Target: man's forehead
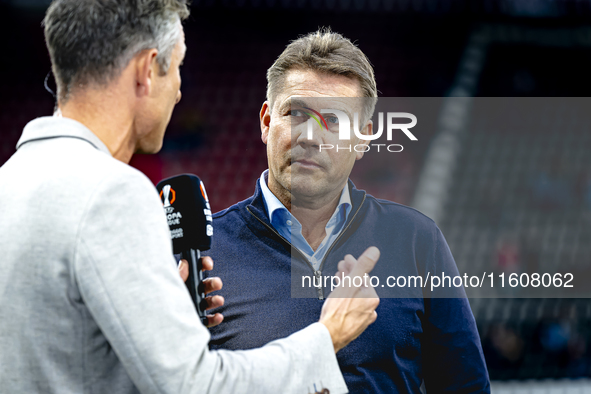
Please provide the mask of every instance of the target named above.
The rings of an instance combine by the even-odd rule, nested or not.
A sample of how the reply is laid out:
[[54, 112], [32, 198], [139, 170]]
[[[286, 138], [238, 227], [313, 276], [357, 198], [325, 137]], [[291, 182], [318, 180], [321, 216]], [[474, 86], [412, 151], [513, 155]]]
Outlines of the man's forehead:
[[334, 75], [308, 70], [292, 70], [287, 73], [285, 77], [282, 90], [278, 97], [277, 104], [282, 108], [293, 106], [309, 107], [321, 105], [337, 109], [347, 110], [355, 100], [354, 98], [362, 97], [360, 83], [355, 79], [340, 75]]
[[359, 98], [343, 97], [318, 97], [296, 96], [292, 96], [287, 98], [282, 102], [281, 109], [288, 109], [301, 108], [314, 109], [318, 111], [329, 109], [335, 109], [343, 111], [350, 115], [358, 110], [361, 101]]
[[287, 72], [284, 79], [282, 93], [288, 96], [330, 97], [359, 97], [362, 95], [360, 83], [357, 79], [341, 75], [331, 74], [310, 70], [304, 70], [296, 69]]
[[185, 41], [185, 35], [183, 26], [179, 22], [179, 27], [181, 31], [180, 41], [181, 47], [181, 58], [184, 58], [186, 54], [187, 48]]

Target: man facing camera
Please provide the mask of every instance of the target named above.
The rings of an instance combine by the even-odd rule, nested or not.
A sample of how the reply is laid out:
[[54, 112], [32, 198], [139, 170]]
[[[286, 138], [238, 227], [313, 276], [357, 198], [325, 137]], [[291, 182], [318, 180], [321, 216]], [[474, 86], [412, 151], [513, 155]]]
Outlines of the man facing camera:
[[[58, 87], [59, 116], [38, 118], [26, 125], [14, 155], [0, 168], [0, 295], [0, 392], [5, 393], [268, 393], [305, 393], [313, 384], [339, 394], [347, 391], [335, 355], [376, 319], [375, 309], [379, 301], [371, 288], [338, 287], [312, 324], [292, 335], [254, 350], [235, 352], [208, 350], [209, 332], [199, 321], [195, 308], [175, 265], [167, 222], [156, 189], [144, 175], [127, 165], [133, 154], [158, 152], [173, 109], [181, 97], [179, 68], [186, 51], [181, 20], [188, 16], [188, 8], [183, 0], [55, 0], [45, 16], [45, 35]], [[359, 276], [370, 271], [380, 255], [376, 248], [371, 248], [356, 261], [342, 265], [343, 271]], [[222, 288], [219, 279], [205, 280], [205, 293]], [[222, 297], [207, 297], [209, 308], [223, 304]], [[220, 324], [222, 315], [209, 316], [209, 325]], [[212, 258], [203, 259], [204, 268], [212, 269]]]
[[[345, 37], [329, 31], [318, 31], [292, 42], [268, 70], [267, 98], [260, 112], [261, 139], [267, 146], [268, 168], [258, 179], [254, 196], [214, 215], [215, 235], [210, 255], [221, 262], [212, 272], [228, 285], [221, 292], [227, 302], [218, 310], [225, 315], [225, 324], [212, 328], [212, 349], [250, 349], [294, 332], [314, 321], [331, 289], [324, 279], [337, 273], [339, 261], [345, 255], [357, 255], [369, 245], [375, 245], [381, 250], [381, 260], [372, 273], [384, 280], [389, 275], [421, 275], [445, 272], [449, 275], [458, 272], [444, 237], [433, 221], [411, 208], [373, 197], [355, 188], [349, 177], [355, 161], [362, 158], [364, 149], [346, 147], [367, 145], [368, 140], [360, 137], [373, 135], [371, 119], [377, 93], [373, 70], [366, 56]], [[423, 383], [428, 392], [490, 392], [488, 377], [474, 318], [461, 288], [452, 298], [413, 296], [383, 298], [377, 310], [378, 320], [337, 356], [349, 390], [355, 393], [418, 393]], [[347, 141], [339, 140], [338, 116], [329, 112], [320, 117], [321, 107], [345, 110], [357, 101], [361, 103], [357, 110], [363, 127]], [[312, 288], [305, 288], [305, 277], [314, 278]], [[308, 127], [309, 117], [316, 117], [318, 124]], [[330, 146], [341, 149], [320, 149]]]

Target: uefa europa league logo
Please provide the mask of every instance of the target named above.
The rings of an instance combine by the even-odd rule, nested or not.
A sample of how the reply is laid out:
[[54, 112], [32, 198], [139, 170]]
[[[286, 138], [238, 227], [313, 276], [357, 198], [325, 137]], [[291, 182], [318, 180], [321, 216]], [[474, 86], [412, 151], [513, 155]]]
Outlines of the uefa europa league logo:
[[162, 190], [159, 197], [163, 198], [163, 205], [165, 208], [170, 206], [175, 200], [176, 198], [176, 194], [174, 190], [175, 189], [172, 189], [170, 185], [165, 185]]

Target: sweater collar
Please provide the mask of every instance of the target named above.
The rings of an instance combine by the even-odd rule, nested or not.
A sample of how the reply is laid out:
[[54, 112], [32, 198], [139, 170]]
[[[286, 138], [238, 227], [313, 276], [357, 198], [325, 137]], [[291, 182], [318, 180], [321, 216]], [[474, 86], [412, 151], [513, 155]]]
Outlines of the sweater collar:
[[[255, 192], [251, 199], [246, 200], [247, 204], [246, 208], [261, 221], [268, 226], [272, 227], [271, 222], [266, 210], [261, 186], [257, 180], [255, 188]], [[351, 215], [349, 213], [346, 225], [350, 222], [355, 215], [355, 213], [360, 207], [365, 197], [365, 191], [356, 189], [356, 187], [350, 179], [348, 181], [349, 192], [352, 205]], [[247, 212], [247, 216], [252, 216]]]

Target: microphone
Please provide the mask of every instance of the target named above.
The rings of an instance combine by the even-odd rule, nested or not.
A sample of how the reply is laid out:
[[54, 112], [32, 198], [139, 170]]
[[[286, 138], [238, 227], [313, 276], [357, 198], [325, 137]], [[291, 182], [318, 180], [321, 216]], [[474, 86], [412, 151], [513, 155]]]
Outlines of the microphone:
[[211, 248], [213, 230], [211, 209], [203, 182], [196, 176], [192, 174], [183, 174], [162, 180], [156, 186], [161, 198], [171, 234], [174, 254], [180, 254], [182, 259], [186, 259], [189, 264], [189, 276], [186, 283], [200, 319], [203, 324], [207, 324], [205, 295], [204, 290], [201, 253]]

